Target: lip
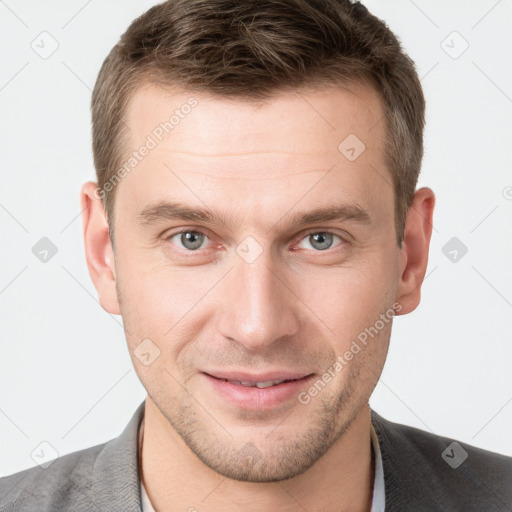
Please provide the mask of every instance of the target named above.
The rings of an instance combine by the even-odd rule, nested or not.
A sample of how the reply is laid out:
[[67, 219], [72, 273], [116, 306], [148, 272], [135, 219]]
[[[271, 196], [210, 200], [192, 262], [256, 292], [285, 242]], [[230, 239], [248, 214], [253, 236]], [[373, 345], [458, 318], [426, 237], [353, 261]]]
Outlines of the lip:
[[[315, 374], [295, 373], [284, 371], [275, 371], [258, 374], [250, 374], [242, 372], [202, 372], [201, 374], [216, 394], [223, 400], [240, 409], [249, 410], [270, 410], [283, 405], [293, 400], [297, 402], [297, 397], [301, 390], [307, 386]], [[289, 380], [280, 384], [265, 388], [251, 387], [232, 383], [222, 379], [255, 383], [276, 380]]]
[[202, 372], [218, 379], [234, 380], [239, 381], [255, 383], [276, 380], [299, 380], [311, 374], [307, 372], [291, 372], [284, 370], [276, 370], [258, 374], [254, 374], [238, 371], [221, 371], [211, 370], [213, 371]]

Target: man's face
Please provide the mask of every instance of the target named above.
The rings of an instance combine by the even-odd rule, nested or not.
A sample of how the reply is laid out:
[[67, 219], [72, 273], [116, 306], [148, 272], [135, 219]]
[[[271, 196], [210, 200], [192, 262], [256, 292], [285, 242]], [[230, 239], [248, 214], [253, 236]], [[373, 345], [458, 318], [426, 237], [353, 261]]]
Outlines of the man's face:
[[[115, 274], [127, 339], [134, 365], [150, 399], [195, 454], [212, 469], [231, 478], [252, 481], [282, 480], [300, 474], [313, 465], [339, 438], [366, 404], [381, 373], [387, 351], [392, 321], [378, 322], [396, 301], [400, 267], [400, 251], [397, 247], [391, 174], [385, 166], [383, 109], [375, 91], [362, 87], [352, 93], [340, 87], [299, 93], [281, 93], [257, 107], [242, 101], [147, 86], [131, 97], [126, 121], [131, 129], [129, 147], [131, 152], [145, 145], [149, 134], [156, 143], [117, 187], [115, 209]], [[213, 221], [174, 218], [164, 204], [173, 202], [191, 209], [209, 210]], [[338, 218], [300, 223], [300, 216], [324, 208], [342, 213]], [[159, 142], [154, 130], [181, 107], [178, 123]], [[330, 368], [331, 379], [315, 391], [309, 392]], [[361, 350], [350, 360], [343, 356], [356, 341]], [[293, 380], [268, 387], [256, 381]], [[191, 108], [181, 108], [192, 96], [198, 102]], [[357, 340], [362, 331], [367, 333], [366, 345]], [[344, 362], [341, 371], [335, 361]]]

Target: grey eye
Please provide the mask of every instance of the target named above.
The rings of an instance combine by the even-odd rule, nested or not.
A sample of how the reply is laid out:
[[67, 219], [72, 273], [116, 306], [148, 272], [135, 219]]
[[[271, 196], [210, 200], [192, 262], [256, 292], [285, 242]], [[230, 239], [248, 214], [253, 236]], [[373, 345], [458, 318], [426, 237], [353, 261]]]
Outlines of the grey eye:
[[174, 235], [169, 238], [172, 239], [179, 236], [179, 241], [185, 249], [193, 251], [199, 249], [203, 243], [206, 235], [197, 231], [192, 230], [188, 230]]
[[[342, 241], [341, 237], [329, 232], [315, 232], [308, 235], [301, 241], [301, 245], [306, 239], [310, 244], [312, 248], [321, 251], [329, 249], [333, 244], [333, 240], [335, 237]], [[304, 248], [309, 249], [309, 246]]]

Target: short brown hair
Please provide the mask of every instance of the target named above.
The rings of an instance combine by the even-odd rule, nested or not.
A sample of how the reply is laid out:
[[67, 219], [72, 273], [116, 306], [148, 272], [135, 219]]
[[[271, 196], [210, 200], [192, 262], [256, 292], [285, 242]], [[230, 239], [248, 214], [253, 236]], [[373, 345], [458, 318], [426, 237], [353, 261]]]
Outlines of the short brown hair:
[[99, 73], [92, 96], [92, 142], [97, 179], [112, 236], [115, 188], [105, 191], [104, 186], [114, 175], [123, 158], [123, 149], [129, 132], [124, 120], [127, 105], [136, 88], [151, 81], [191, 91], [202, 91], [247, 101], [260, 101], [270, 97], [277, 92], [300, 87], [309, 88], [362, 82], [373, 86], [380, 96], [384, 107], [386, 132], [386, 164], [391, 171], [394, 186], [397, 241], [402, 242], [406, 215], [413, 198], [422, 160], [425, 101], [413, 61], [404, 53], [398, 40], [385, 23], [373, 15], [361, 3], [342, 0], [169, 0], [151, 8], [132, 23], [106, 58]]

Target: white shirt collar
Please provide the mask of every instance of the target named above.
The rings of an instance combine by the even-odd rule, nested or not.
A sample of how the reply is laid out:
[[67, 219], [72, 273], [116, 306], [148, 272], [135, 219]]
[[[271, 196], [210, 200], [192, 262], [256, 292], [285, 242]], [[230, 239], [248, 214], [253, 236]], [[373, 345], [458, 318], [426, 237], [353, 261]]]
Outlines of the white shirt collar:
[[372, 447], [375, 455], [375, 472], [373, 494], [371, 512], [384, 512], [385, 508], [385, 496], [384, 475], [382, 459], [379, 441], [375, 430], [372, 423], [371, 426]]

